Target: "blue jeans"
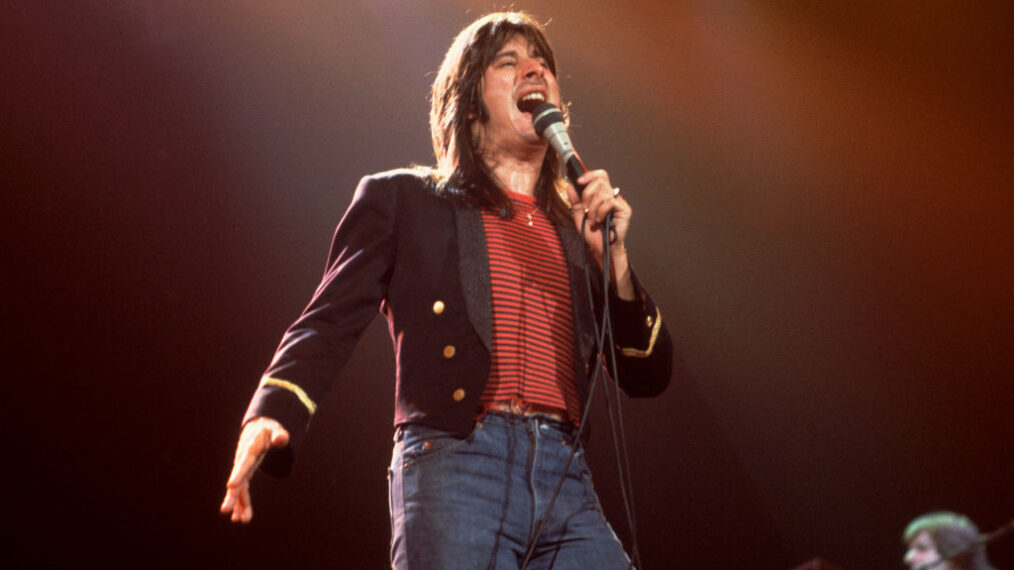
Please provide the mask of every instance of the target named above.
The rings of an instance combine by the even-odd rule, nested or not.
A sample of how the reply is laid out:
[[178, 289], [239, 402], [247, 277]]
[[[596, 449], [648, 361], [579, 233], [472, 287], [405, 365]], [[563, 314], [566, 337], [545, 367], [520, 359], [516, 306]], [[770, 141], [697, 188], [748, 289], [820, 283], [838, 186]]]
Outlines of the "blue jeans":
[[[520, 417], [492, 412], [479, 421], [470, 436], [463, 440], [436, 429], [411, 424], [398, 429], [389, 473], [390, 507], [392, 524], [391, 567], [402, 570], [459, 569], [518, 569], [538, 522], [545, 515], [549, 501], [560, 480], [573, 441], [572, 430], [554, 421], [537, 417]], [[618, 538], [604, 518], [583, 454], [580, 448], [567, 470], [566, 479], [549, 515], [528, 568], [561, 570], [628, 569], [629, 561]]]

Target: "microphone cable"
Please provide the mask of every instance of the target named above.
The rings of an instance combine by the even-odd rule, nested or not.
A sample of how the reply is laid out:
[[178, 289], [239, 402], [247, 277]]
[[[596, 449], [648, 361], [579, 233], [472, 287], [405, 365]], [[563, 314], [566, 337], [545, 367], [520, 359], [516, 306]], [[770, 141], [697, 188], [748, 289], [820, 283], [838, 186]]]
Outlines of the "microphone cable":
[[[611, 366], [610, 372], [613, 379], [613, 389], [615, 401], [615, 413], [608, 389], [603, 393], [613, 439], [613, 446], [616, 457], [619, 485], [628, 523], [628, 529], [631, 535], [631, 561], [629, 567], [641, 566], [637, 538], [636, 521], [630, 465], [622, 413], [621, 398], [614, 337], [608, 301], [610, 267], [608, 247], [614, 240], [603, 232], [603, 334], [607, 336], [609, 356], [606, 360]], [[610, 233], [614, 232], [610, 211], [604, 222]], [[599, 354], [603, 355], [603, 343], [600, 339]], [[585, 280], [589, 287], [589, 299], [591, 299], [590, 288], [590, 280]]]

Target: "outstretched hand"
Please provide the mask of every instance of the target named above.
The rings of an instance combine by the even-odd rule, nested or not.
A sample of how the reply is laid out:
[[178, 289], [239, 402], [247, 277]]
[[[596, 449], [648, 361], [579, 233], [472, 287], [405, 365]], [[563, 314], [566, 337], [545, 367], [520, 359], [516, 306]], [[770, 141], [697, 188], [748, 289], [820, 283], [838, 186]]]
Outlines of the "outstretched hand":
[[247, 422], [242, 431], [238, 442], [232, 471], [226, 485], [226, 494], [219, 510], [224, 514], [231, 514], [231, 521], [246, 523], [252, 519], [253, 513], [249, 488], [251, 478], [262, 460], [270, 449], [286, 447], [289, 441], [289, 434], [276, 420], [265, 417], [259, 417]]

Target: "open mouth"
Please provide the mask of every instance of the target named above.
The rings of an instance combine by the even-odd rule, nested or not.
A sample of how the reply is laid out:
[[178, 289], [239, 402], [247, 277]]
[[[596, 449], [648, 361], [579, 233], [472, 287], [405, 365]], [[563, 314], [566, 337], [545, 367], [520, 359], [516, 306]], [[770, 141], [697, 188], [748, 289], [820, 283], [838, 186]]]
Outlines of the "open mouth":
[[531, 113], [537, 106], [546, 101], [546, 98], [544, 94], [539, 92], [532, 92], [524, 96], [518, 101], [517, 106], [520, 111], [527, 113]]

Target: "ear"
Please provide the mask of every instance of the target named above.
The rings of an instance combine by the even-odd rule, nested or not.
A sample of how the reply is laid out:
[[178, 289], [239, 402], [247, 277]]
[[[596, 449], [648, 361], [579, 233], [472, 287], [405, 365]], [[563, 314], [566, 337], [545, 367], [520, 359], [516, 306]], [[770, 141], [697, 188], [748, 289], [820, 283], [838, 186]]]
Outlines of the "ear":
[[466, 116], [467, 123], [475, 124], [481, 124], [486, 122], [486, 114], [484, 107], [484, 105], [480, 103], [475, 111], [469, 111]]
[[484, 126], [481, 121], [470, 119], [468, 125], [470, 132], [473, 147], [477, 148], [481, 145], [483, 128]]

